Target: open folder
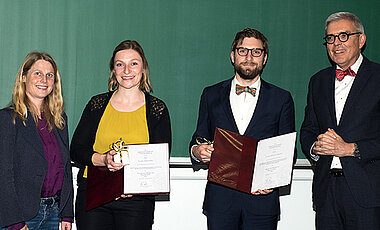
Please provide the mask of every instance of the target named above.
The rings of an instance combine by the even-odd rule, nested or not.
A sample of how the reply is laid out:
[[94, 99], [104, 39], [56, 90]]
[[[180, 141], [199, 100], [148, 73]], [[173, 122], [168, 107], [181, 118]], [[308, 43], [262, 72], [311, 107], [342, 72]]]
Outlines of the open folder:
[[146, 195], [161, 194], [169, 193], [170, 189], [169, 180], [169, 149], [167, 143], [160, 143], [158, 144], [150, 144], [128, 145], [129, 163], [123, 167], [123, 169], [113, 172], [109, 171], [107, 167], [89, 166], [87, 178], [86, 205], [86, 210], [92, 209], [112, 201], [124, 194]]
[[216, 127], [213, 146], [214, 150], [211, 156], [208, 173], [208, 180], [215, 183], [234, 189], [247, 193], [251, 193], [261, 189], [270, 189], [290, 184], [292, 172], [295, 148], [296, 132], [282, 135], [265, 139], [259, 141], [249, 137], [245, 136], [226, 130]]

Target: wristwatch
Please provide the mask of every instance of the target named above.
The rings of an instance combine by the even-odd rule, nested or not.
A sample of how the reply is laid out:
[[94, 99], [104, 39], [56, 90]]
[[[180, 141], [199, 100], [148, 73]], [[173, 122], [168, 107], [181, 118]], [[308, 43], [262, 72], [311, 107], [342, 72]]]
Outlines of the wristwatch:
[[354, 144], [354, 148], [353, 152], [354, 156], [355, 157], [360, 159], [360, 153], [358, 147], [358, 146], [355, 142]]

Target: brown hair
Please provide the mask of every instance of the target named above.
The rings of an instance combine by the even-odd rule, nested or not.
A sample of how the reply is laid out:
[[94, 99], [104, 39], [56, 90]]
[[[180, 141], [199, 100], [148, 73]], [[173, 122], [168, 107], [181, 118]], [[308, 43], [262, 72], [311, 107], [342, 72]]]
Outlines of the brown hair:
[[231, 52], [233, 52], [236, 48], [239, 45], [243, 42], [244, 38], [251, 37], [255, 38], [261, 41], [262, 42], [265, 54], [267, 54], [268, 56], [269, 50], [268, 43], [267, 39], [262, 33], [257, 30], [249, 28], [246, 28], [236, 34], [235, 38], [231, 46]]
[[150, 82], [149, 73], [148, 63], [145, 57], [144, 52], [142, 48], [137, 41], [131, 40], [126, 40], [122, 42], [114, 49], [112, 57], [111, 57], [109, 65], [111, 73], [108, 82], [108, 86], [110, 91], [114, 91], [118, 88], [118, 84], [115, 73], [114, 72], [114, 59], [117, 52], [124, 50], [132, 49], [138, 53], [142, 59], [143, 63], [142, 77], [139, 84], [139, 88], [141, 91], [150, 92], [152, 91], [152, 87]]

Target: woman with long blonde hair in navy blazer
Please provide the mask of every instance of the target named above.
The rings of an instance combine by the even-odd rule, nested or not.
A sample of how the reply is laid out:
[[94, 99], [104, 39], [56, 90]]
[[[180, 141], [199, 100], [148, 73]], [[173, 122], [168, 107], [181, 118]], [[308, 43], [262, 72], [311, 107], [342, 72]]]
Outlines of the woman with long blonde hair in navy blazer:
[[12, 101], [8, 106], [0, 111], [0, 223], [9, 229], [58, 229], [61, 224], [61, 230], [70, 230], [73, 217], [73, 190], [71, 166], [71, 162], [69, 157], [67, 120], [64, 110], [64, 106], [61, 88], [61, 81], [57, 66], [53, 58], [48, 53], [31, 52], [26, 57], [17, 74], [13, 90]]

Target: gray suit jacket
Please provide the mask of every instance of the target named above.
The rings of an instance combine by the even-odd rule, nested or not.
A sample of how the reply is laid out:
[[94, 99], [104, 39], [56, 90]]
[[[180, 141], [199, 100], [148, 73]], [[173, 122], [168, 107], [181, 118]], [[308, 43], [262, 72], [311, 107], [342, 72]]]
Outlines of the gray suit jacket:
[[[14, 125], [13, 122], [13, 110], [7, 108], [0, 110], [0, 221], [3, 226], [7, 226], [24, 221], [28, 221], [37, 215], [40, 204], [41, 190], [47, 170], [47, 163], [42, 143], [35, 124], [30, 113], [28, 111], [28, 118], [24, 125], [18, 116]], [[56, 128], [53, 130], [59, 144], [61, 152], [64, 170], [64, 177], [61, 194], [60, 209], [60, 218], [73, 218], [73, 190], [71, 164], [69, 156], [67, 122], [63, 131]]]

